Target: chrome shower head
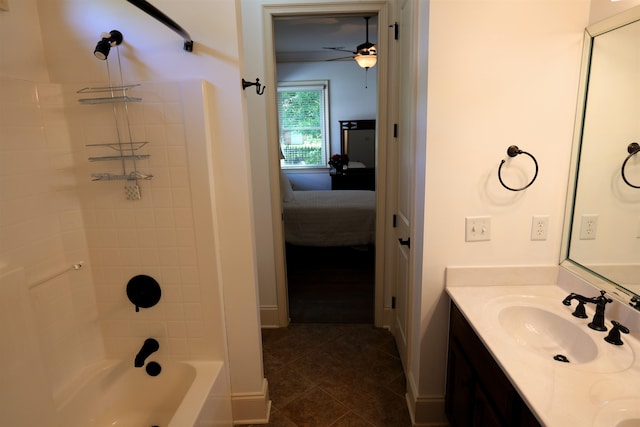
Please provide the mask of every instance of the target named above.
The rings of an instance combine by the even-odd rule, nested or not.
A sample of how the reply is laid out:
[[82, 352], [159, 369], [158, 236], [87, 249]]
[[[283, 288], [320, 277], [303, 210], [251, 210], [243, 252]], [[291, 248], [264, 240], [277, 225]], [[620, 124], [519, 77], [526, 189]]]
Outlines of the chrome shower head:
[[116, 30], [112, 30], [108, 33], [102, 33], [102, 39], [98, 42], [94, 51], [94, 55], [101, 60], [106, 60], [110, 52], [110, 48], [119, 45], [123, 41], [123, 37], [122, 33]]

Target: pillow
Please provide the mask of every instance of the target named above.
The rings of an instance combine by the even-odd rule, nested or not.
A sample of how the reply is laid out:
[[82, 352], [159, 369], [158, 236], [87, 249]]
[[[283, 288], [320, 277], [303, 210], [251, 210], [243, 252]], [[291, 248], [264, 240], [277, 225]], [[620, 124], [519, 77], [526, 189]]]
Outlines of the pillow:
[[282, 201], [285, 202], [291, 201], [294, 197], [294, 195], [292, 187], [288, 177], [283, 171], [280, 171], [280, 189], [281, 193]]

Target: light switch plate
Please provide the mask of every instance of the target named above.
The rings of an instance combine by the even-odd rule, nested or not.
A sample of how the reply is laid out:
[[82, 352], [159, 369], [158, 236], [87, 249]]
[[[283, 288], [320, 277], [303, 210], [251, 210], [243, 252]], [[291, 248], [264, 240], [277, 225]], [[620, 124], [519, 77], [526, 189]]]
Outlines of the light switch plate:
[[9, 11], [9, 0], [0, 0], [0, 11]]
[[491, 217], [466, 217], [465, 222], [465, 241], [469, 242], [478, 241], [489, 241], [491, 233]]

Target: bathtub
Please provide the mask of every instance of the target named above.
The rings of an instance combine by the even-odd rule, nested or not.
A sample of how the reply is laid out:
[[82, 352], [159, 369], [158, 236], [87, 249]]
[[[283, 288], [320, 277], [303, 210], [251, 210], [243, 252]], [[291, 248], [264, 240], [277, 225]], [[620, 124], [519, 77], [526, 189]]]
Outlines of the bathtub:
[[58, 425], [68, 427], [153, 427], [182, 427], [231, 426], [230, 398], [227, 378], [223, 373], [223, 363], [214, 361], [179, 362], [159, 359], [162, 372], [156, 377], [148, 376], [144, 368], [133, 368], [133, 361], [103, 361], [74, 382], [63, 395], [57, 397]]

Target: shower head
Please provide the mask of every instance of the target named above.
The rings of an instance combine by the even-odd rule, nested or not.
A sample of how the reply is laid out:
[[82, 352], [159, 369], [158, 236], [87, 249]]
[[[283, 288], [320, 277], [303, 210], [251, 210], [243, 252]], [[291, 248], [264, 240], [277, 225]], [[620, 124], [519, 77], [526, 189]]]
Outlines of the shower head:
[[110, 48], [119, 45], [123, 41], [123, 37], [122, 33], [116, 30], [112, 30], [108, 33], [102, 33], [102, 39], [98, 42], [94, 51], [94, 55], [101, 60], [106, 60], [110, 52]]

